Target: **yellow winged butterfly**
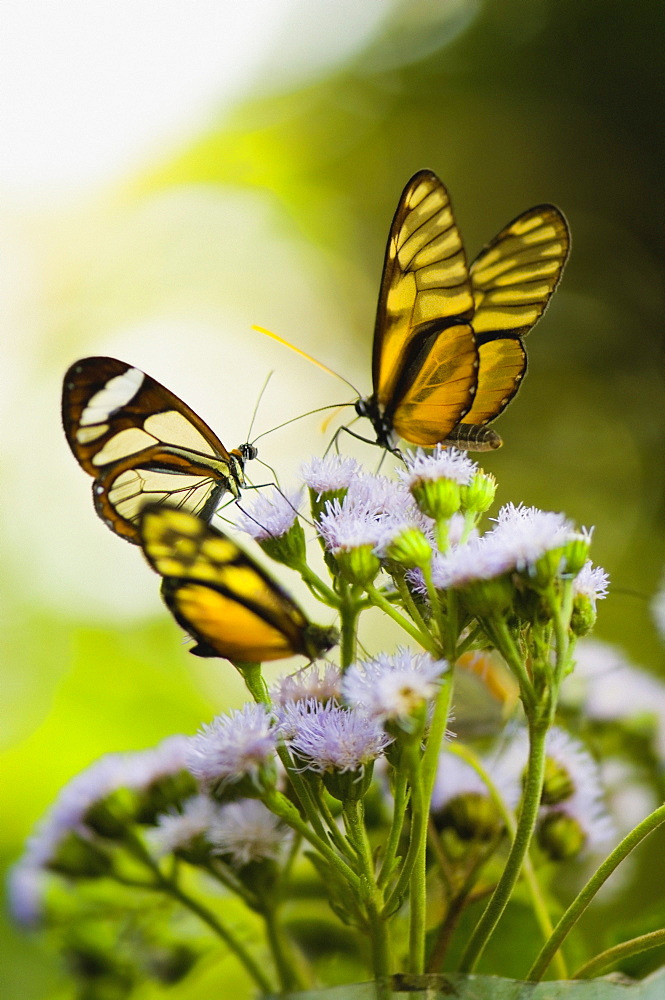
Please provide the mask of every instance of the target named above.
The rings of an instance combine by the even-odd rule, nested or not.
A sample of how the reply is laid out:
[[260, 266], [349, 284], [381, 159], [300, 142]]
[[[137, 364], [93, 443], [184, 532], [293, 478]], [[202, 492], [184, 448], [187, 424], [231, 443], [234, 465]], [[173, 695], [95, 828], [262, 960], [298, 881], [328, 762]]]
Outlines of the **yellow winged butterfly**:
[[121, 537], [139, 545], [137, 522], [144, 504], [168, 502], [208, 520], [214, 514], [224, 493], [229, 491], [236, 499], [244, 483], [244, 462], [257, 456], [256, 448], [247, 443], [229, 452], [204, 421], [177, 396], [138, 368], [110, 357], [89, 357], [76, 362], [68, 369], [63, 382], [62, 416], [65, 433], [72, 452], [82, 468], [94, 478], [93, 497], [96, 511], [109, 528]]
[[499, 447], [502, 439], [486, 426], [499, 415], [515, 395], [526, 371], [526, 353], [522, 340], [543, 313], [560, 278], [569, 251], [570, 237], [565, 217], [555, 206], [544, 204], [525, 211], [500, 231], [469, 267], [446, 187], [432, 171], [417, 172], [403, 190], [389, 233], [375, 325], [372, 364], [373, 395], [355, 402], [356, 413], [371, 420], [378, 444], [395, 451], [395, 435], [414, 445], [431, 447], [439, 443], [477, 451]]
[[235, 662], [258, 662], [285, 658], [299, 653], [313, 660], [338, 642], [337, 629], [312, 624], [290, 596], [228, 536], [192, 514], [166, 506], [146, 506], [140, 520], [140, 534], [144, 552], [151, 566], [163, 577], [162, 596], [176, 620], [197, 642], [190, 652], [201, 657], [223, 657]]

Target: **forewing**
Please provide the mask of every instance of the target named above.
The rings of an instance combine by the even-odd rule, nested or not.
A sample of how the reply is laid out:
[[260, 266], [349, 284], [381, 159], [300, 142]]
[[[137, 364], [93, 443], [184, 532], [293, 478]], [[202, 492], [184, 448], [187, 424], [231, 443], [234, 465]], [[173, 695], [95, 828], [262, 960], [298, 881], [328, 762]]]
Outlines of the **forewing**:
[[178, 397], [144, 372], [116, 359], [104, 357], [85, 358], [72, 365], [65, 375], [62, 402], [63, 424], [68, 442], [80, 465], [95, 478], [103, 468], [159, 445], [173, 446], [211, 458], [229, 460], [228, 452], [206, 423]]
[[392, 223], [387, 245], [374, 334], [372, 367], [374, 395], [384, 409], [394, 403], [397, 385], [400, 381], [405, 357], [413, 355], [411, 342], [423, 324], [435, 321], [440, 322], [440, 330], [470, 320], [473, 312], [473, 297], [464, 249], [454, 218], [447, 189], [435, 174], [425, 170], [414, 175], [404, 189]]
[[186, 512], [164, 507], [156, 509], [150, 506], [141, 518], [141, 532], [144, 551], [153, 568], [165, 578], [164, 597], [180, 623], [200, 642], [214, 650], [218, 655], [245, 661], [282, 658], [304, 651], [303, 634], [310, 623], [293, 600], [252, 560], [227, 536]]

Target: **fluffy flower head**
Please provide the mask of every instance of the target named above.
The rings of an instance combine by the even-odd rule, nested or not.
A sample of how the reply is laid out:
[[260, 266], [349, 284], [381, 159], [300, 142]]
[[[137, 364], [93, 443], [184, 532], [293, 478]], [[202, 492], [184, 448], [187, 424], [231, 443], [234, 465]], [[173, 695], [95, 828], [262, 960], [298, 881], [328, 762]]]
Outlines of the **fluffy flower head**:
[[188, 767], [192, 774], [206, 786], [236, 782], [245, 777], [256, 777], [261, 769], [273, 759], [277, 741], [275, 729], [264, 707], [257, 704], [247, 704], [243, 708], [228, 715], [217, 717], [189, 740]]
[[345, 674], [342, 681], [342, 690], [345, 700], [352, 706], [365, 712], [370, 718], [378, 720], [408, 720], [416, 711], [435, 697], [441, 676], [448, 666], [445, 660], [434, 660], [426, 653], [416, 654], [407, 649], [399, 649], [395, 655], [381, 654], [374, 658], [352, 665]]
[[251, 862], [276, 858], [285, 839], [285, 833], [277, 818], [270, 812], [262, 802], [254, 799], [243, 799], [221, 806], [212, 822], [207, 835], [217, 854], [229, 855], [231, 862], [241, 868]]

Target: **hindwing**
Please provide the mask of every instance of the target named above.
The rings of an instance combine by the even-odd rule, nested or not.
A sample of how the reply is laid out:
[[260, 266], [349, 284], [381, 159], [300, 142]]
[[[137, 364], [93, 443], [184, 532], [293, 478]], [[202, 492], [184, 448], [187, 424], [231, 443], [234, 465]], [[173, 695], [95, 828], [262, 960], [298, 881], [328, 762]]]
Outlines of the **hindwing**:
[[75, 362], [66, 373], [63, 386], [62, 415], [65, 433], [72, 452], [83, 469], [94, 478], [93, 495], [97, 513], [115, 533], [138, 544], [137, 522], [145, 504], [166, 502], [209, 519], [226, 491], [237, 497], [244, 482], [243, 470], [245, 458], [255, 457], [255, 450], [246, 444], [230, 453], [205, 422], [176, 395], [139, 369], [113, 358], [91, 357]]

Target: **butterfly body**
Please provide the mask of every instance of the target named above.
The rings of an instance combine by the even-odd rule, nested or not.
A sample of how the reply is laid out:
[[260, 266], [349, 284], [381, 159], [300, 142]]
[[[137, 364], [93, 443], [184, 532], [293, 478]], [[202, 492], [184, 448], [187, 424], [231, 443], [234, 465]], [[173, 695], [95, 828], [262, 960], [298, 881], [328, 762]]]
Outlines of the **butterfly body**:
[[139, 369], [113, 358], [93, 357], [74, 363], [65, 375], [62, 402], [63, 425], [70, 448], [82, 468], [94, 478], [93, 495], [96, 512], [114, 532], [132, 542], [138, 543], [137, 521], [146, 502], [168, 502], [195, 512], [207, 520], [213, 515], [226, 491], [237, 499], [244, 484], [244, 461], [256, 457], [256, 449], [247, 444], [229, 452], [204, 421], [177, 396]]
[[422, 447], [453, 444], [476, 451], [500, 446], [500, 437], [487, 427], [514, 397], [526, 372], [526, 353], [522, 339], [544, 312], [568, 256], [569, 232], [564, 216], [552, 205], [537, 206], [514, 219], [484, 248], [469, 268], [446, 188], [435, 174], [424, 169], [413, 176], [405, 187], [393, 219], [387, 245], [375, 324], [372, 363], [373, 394], [355, 403], [356, 412], [371, 419], [378, 445], [396, 451], [397, 437]]
[[333, 646], [338, 640], [337, 630], [312, 624], [290, 596], [228, 536], [187, 512], [170, 508], [149, 506], [144, 509], [140, 524], [141, 539], [145, 555], [152, 567], [163, 577], [162, 594], [175, 619], [197, 642], [190, 652], [201, 657], [224, 657], [236, 662], [258, 662], [283, 658], [298, 654], [314, 659]]

